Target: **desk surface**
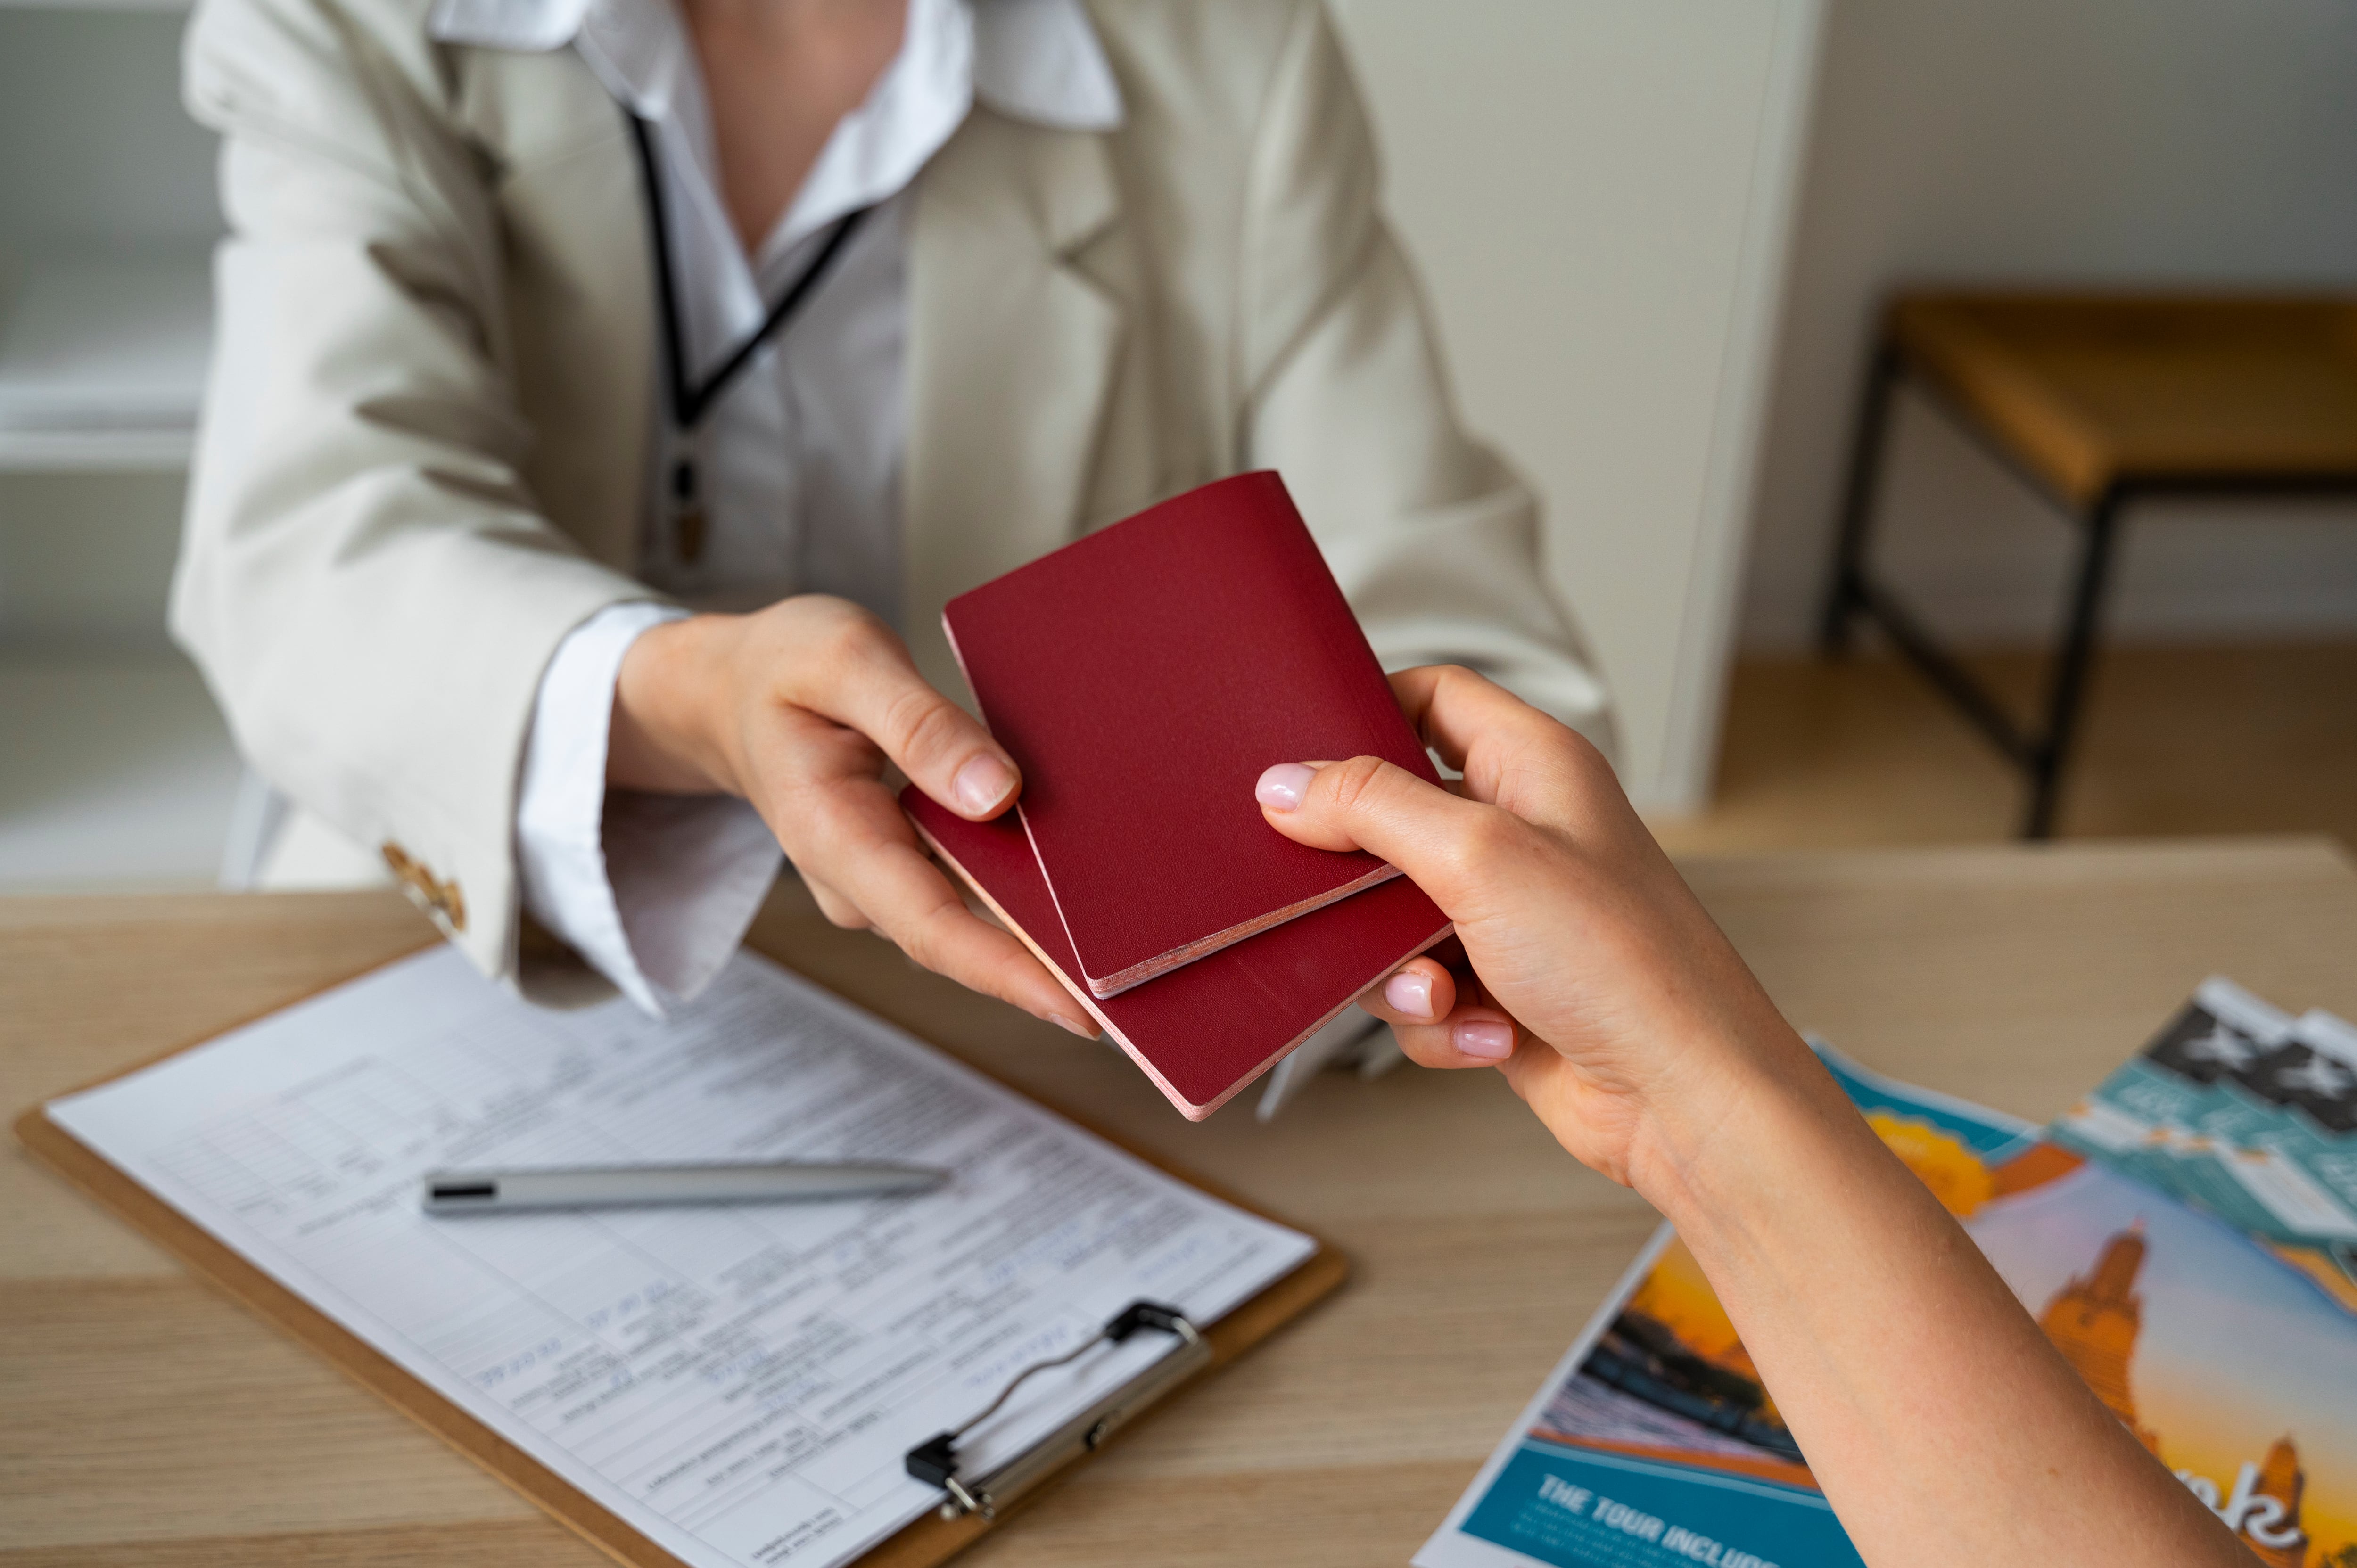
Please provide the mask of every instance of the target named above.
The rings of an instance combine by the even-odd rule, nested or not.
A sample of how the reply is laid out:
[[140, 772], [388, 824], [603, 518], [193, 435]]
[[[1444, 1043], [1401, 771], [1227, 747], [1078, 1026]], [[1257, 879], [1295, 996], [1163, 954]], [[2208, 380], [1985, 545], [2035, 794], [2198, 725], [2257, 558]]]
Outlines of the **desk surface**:
[[[1333, 1236], [1358, 1262], [1351, 1285], [1252, 1357], [1183, 1399], [962, 1562], [969, 1564], [1400, 1563], [1426, 1536], [1654, 1224], [1646, 1206], [1561, 1155], [1493, 1074], [1401, 1071], [1369, 1084], [1329, 1074], [1268, 1127], [1240, 1102], [1200, 1126], [1181, 1121], [1124, 1059], [927, 977], [876, 940], [826, 927], [795, 892], [779, 896], [757, 929], [758, 945], [897, 1022], [957, 1047], [1009, 1079]], [[10, 1146], [0, 1176], [0, 1568], [37, 1564], [593, 1564], [605, 1560], [415, 1427], [209, 1289]], [[2033, 1118], [2050, 1117], [2136, 1047], [2207, 972], [2225, 972], [2284, 1006], [2357, 1013], [2357, 866], [2328, 840], [1868, 853], [1691, 863], [1687, 874], [1791, 1017], [1876, 1068]], [[16, 1108], [222, 1028], [423, 944], [427, 928], [391, 893], [0, 900], [0, 1110]]]

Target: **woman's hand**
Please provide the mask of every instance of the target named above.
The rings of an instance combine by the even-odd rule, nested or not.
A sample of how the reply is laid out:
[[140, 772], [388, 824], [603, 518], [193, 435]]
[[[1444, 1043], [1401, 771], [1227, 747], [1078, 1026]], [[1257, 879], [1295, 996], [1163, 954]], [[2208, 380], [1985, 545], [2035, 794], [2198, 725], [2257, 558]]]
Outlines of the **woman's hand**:
[[2062, 1360], [1964, 1232], [1878, 1141], [1786, 1024], [1638, 821], [1601, 758], [1577, 736], [1475, 675], [1441, 667], [1394, 676], [1394, 691], [1426, 742], [1465, 775], [1460, 797], [1373, 759], [1271, 767], [1257, 791], [1270, 823], [1305, 844], [1374, 852], [1414, 878], [1453, 919], [1475, 973], [1462, 980], [1426, 959], [1393, 975], [1379, 1006], [1413, 1058], [1438, 1068], [1495, 1064], [1572, 1154], [1643, 1193], [1673, 1221], [1713, 1287], [1851, 1539], [1872, 1568], [1978, 1568], [1982, 1563], [2121, 1562], [2221, 1568], [2251, 1561], [2218, 1520], [2138, 1444]]
[[1763, 1087], [1812, 1080], [1813, 1062], [1636, 816], [1602, 757], [1579, 736], [1479, 676], [1454, 667], [1427, 667], [1393, 676], [1395, 695], [1426, 742], [1465, 778], [1454, 795], [1376, 758], [1271, 767], [1257, 789], [1266, 821], [1293, 840], [1327, 849], [1364, 849], [1399, 866], [1450, 915], [1474, 971], [1462, 979], [1429, 957], [1403, 965], [1368, 1008], [1394, 1025], [1405, 1052], [1426, 1067], [1497, 1066], [1571, 1154], [1620, 1182], [1645, 1187], [1649, 1163], [1674, 1157]]
[[1064, 989], [1012, 935], [975, 917], [924, 852], [883, 777], [888, 762], [934, 800], [973, 821], [991, 820], [1013, 803], [1021, 783], [1012, 761], [974, 719], [923, 682], [898, 636], [871, 614], [839, 597], [793, 596], [751, 615], [696, 617], [652, 628], [632, 642], [618, 678], [608, 755], [609, 785], [664, 793], [735, 793], [756, 806], [832, 922], [845, 929], [876, 929], [926, 967], [1090, 1038], [1097, 1031]]

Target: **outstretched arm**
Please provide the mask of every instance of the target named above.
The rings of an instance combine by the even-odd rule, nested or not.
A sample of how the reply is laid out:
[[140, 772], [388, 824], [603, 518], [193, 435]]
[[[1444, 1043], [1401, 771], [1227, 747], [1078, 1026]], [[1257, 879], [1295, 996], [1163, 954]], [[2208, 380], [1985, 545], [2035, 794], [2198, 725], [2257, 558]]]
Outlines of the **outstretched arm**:
[[1365, 848], [1401, 867], [1454, 918], [1474, 972], [1463, 981], [1427, 958], [1394, 975], [1379, 1006], [1410, 1055], [1433, 1067], [1497, 1066], [1568, 1151], [1660, 1208], [1702, 1266], [1850, 1537], [1870, 1565], [2131, 1561], [2157, 1564], [2248, 1564], [2234, 1538], [2104, 1409], [2046, 1339], [1959, 1226], [1877, 1138], [1773, 1005], [1634, 814], [1599, 754], [1570, 731], [1467, 671], [1431, 667], [1394, 676], [1394, 691], [1427, 742], [1465, 776], [1461, 797], [1372, 758], [1272, 767], [1258, 789], [1266, 820], [1289, 838], [1327, 849]]

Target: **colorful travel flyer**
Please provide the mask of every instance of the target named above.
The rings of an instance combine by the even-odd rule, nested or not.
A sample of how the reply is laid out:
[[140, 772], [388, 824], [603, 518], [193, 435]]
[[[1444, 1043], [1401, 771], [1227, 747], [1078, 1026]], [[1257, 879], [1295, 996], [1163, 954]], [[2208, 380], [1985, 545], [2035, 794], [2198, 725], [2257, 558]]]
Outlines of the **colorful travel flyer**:
[[[1877, 1131], [1963, 1224], [2065, 1356], [2123, 1423], [2273, 1568], [2357, 1568], [2357, 1293], [2341, 1294], [2268, 1234], [2253, 1234], [2111, 1162], [2090, 1156], [2010, 1117], [1875, 1075], [1819, 1045], [1819, 1053]], [[1663, 1226], [1414, 1562], [1420, 1568], [1813, 1568], [1860, 1563], [1694, 1258]], [[2291, 1021], [2260, 1004], [2235, 1018], [2288, 1039]]]
[[2357, 1027], [2322, 1010], [2293, 1019], [2221, 979], [2212, 979], [2147, 1047], [2054, 1123], [2047, 1135], [2064, 1148], [2177, 1197], [2256, 1239], [2357, 1310]]

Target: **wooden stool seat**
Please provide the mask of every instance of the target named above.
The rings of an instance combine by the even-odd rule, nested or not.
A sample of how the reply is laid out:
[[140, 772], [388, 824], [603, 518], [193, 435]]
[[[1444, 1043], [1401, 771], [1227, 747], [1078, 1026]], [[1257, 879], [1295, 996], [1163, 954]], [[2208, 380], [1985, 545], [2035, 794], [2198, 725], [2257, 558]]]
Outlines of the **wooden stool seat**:
[[[2025, 837], [2047, 837], [2091, 660], [2117, 522], [2129, 501], [2155, 495], [2357, 492], [2357, 301], [2345, 297], [2044, 295], [1938, 292], [1900, 295], [1886, 310], [1860, 416], [1820, 642], [1829, 657], [1846, 650], [1854, 620], [1867, 618], [2030, 779]], [[2055, 500], [2084, 532], [2040, 726], [2033, 730], [2005, 710], [1870, 568], [1867, 545], [1889, 409], [1899, 385], [1912, 379], [1996, 456]]]
[[2357, 303], [2337, 298], [2206, 298], [1931, 295], [1902, 298], [1889, 312], [1888, 338], [1919, 375], [2070, 502], [2084, 507], [2122, 479], [2264, 478], [2357, 474]]

